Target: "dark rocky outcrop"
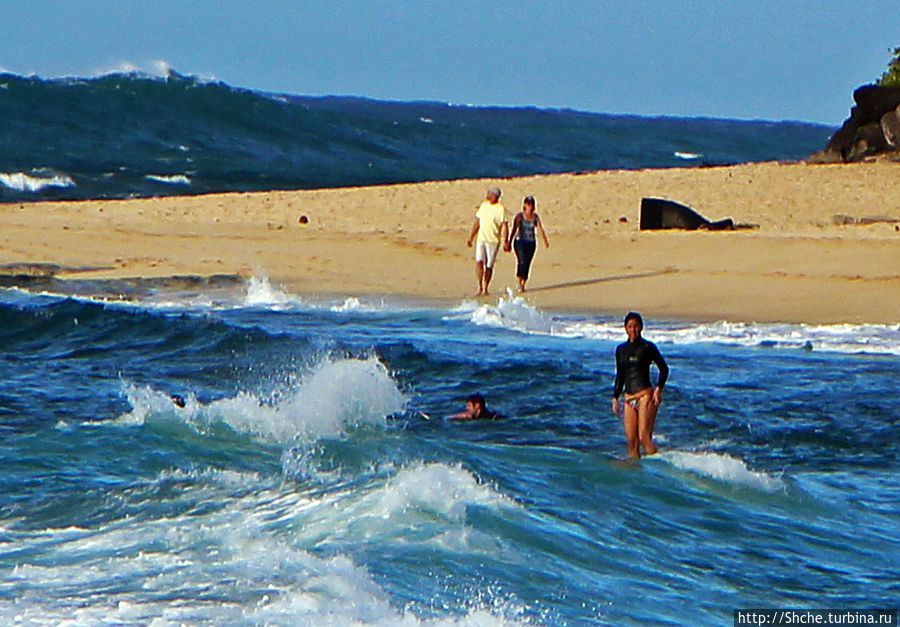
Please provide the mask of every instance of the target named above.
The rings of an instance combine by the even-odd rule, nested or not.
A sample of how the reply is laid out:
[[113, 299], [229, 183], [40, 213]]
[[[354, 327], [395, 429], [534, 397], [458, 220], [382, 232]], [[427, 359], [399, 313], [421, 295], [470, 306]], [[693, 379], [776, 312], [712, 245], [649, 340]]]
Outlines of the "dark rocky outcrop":
[[699, 229], [710, 230], [730, 230], [740, 228], [756, 228], [758, 225], [742, 224], [735, 224], [731, 218], [714, 221], [708, 220], [690, 207], [674, 201], [658, 198], [645, 198], [641, 200], [640, 217], [640, 230], [678, 229], [695, 230]]
[[885, 113], [881, 119], [881, 125], [884, 136], [888, 144], [895, 149], [900, 148], [900, 105], [895, 110]]
[[819, 163], [848, 162], [857, 161], [867, 156], [884, 152], [900, 150], [900, 87], [888, 87], [869, 84], [859, 87], [854, 92], [853, 97], [856, 105], [851, 108], [850, 116], [830, 139], [825, 148], [809, 157], [808, 162]]

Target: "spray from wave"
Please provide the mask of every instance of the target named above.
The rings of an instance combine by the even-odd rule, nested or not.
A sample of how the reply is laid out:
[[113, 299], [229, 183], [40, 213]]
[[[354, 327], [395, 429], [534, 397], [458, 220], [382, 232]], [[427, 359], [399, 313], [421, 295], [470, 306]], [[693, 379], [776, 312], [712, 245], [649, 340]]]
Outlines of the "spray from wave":
[[249, 279], [247, 285], [247, 289], [243, 304], [247, 306], [256, 306], [279, 307], [300, 304], [303, 302], [298, 298], [289, 294], [279, 287], [273, 286], [268, 277], [262, 274], [257, 274]]
[[123, 391], [133, 409], [116, 421], [121, 424], [185, 427], [202, 434], [214, 434], [223, 426], [235, 432], [249, 434], [270, 442], [285, 445], [313, 442], [323, 437], [338, 437], [351, 427], [363, 425], [382, 425], [388, 416], [404, 411], [408, 401], [382, 363], [375, 356], [364, 359], [324, 359], [301, 377], [296, 388], [285, 391], [277, 405], [266, 404], [256, 393], [242, 392], [233, 397], [216, 400], [204, 405], [191, 395], [185, 398], [183, 408], [167, 394], [147, 386], [139, 387], [125, 382]]

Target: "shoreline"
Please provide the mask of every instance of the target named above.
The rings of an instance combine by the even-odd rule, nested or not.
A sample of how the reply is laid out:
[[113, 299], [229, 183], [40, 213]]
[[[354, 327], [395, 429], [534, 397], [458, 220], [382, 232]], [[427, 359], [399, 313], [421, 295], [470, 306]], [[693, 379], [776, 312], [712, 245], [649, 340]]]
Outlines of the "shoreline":
[[[0, 204], [0, 275], [7, 286], [17, 264], [64, 279], [93, 281], [170, 277], [265, 277], [288, 293], [300, 295], [392, 296], [457, 305], [466, 300], [495, 303], [515, 282], [515, 256], [501, 251], [488, 299], [477, 299], [473, 252], [464, 245], [476, 208], [489, 184], [503, 187], [503, 201], [512, 217], [525, 195], [533, 195], [551, 241], [549, 250], [539, 245], [524, 299], [543, 310], [622, 316], [626, 310], [639, 310], [649, 319], [746, 322], [790, 322], [816, 324], [900, 323], [900, 227], [897, 223], [838, 224], [835, 216], [900, 218], [900, 165], [887, 160], [852, 164], [819, 165], [770, 162], [716, 167], [605, 171], [495, 179], [475, 179], [329, 189], [156, 197], [144, 199]], [[665, 197], [690, 206], [712, 221], [731, 216], [736, 222], [759, 224], [759, 229], [731, 231], [640, 231], [637, 224], [641, 197]]]

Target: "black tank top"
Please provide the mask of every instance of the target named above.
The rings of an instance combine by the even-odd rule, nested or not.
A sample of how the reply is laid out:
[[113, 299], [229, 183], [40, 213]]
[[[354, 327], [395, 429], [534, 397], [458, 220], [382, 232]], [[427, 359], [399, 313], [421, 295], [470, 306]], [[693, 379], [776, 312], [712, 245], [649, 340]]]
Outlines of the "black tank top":
[[533, 220], [528, 220], [524, 217], [524, 213], [519, 213], [519, 229], [516, 238], [525, 241], [535, 241], [535, 228], [539, 221], [537, 214], [535, 212]]

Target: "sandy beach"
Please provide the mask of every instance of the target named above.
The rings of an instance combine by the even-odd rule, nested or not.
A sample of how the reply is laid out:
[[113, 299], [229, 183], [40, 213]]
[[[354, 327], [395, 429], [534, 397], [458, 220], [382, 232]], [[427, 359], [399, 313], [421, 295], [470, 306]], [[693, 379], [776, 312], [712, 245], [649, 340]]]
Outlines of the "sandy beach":
[[[900, 218], [900, 163], [883, 160], [847, 165], [761, 163], [722, 167], [600, 172], [501, 179], [466, 180], [356, 188], [205, 195], [112, 201], [17, 203], [0, 205], [0, 273], [7, 275], [50, 272], [63, 279], [229, 275], [264, 276], [287, 292], [308, 296], [386, 294], [451, 304], [475, 297], [474, 253], [465, 243], [476, 209], [489, 185], [500, 185], [507, 210], [514, 216], [524, 195], [534, 195], [552, 246], [538, 248], [525, 299], [543, 309], [619, 314], [633, 308], [652, 318], [773, 322], [842, 323], [900, 323], [900, 224], [885, 221], [863, 224], [836, 225], [834, 215]], [[685, 231], [641, 232], [638, 227], [640, 200], [650, 195], [685, 203], [712, 220], [728, 217], [760, 228], [727, 232]], [[488, 302], [515, 286], [515, 256], [501, 253]]]

